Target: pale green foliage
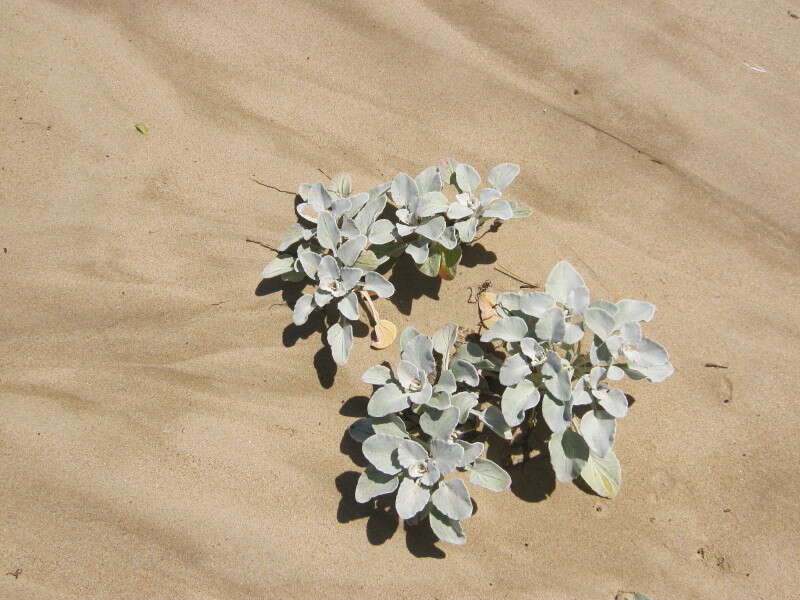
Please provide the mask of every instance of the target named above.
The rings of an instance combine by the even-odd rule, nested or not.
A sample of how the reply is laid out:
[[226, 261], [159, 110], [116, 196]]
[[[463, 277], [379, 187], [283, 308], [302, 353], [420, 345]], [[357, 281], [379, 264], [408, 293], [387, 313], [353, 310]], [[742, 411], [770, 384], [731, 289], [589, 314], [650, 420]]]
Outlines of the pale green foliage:
[[462, 246], [473, 242], [481, 228], [504, 220], [526, 216], [531, 212], [527, 208], [499, 197], [520, 171], [517, 165], [502, 162], [489, 172], [486, 187], [479, 189], [481, 177], [473, 167], [447, 159], [442, 165], [425, 168], [414, 178], [401, 172], [390, 181], [374, 187], [367, 192], [353, 193], [350, 175], [337, 175], [329, 183], [301, 184], [298, 189], [297, 222], [290, 226], [278, 245], [279, 254], [261, 272], [262, 279], [280, 277], [285, 281], [308, 282], [316, 289], [300, 297], [293, 310], [293, 323], [303, 325], [315, 310], [324, 310], [328, 316], [329, 328], [326, 336], [335, 361], [340, 364], [347, 362], [352, 344], [352, 322], [360, 320], [359, 294], [367, 291], [385, 299], [395, 294], [394, 286], [382, 275], [407, 253], [425, 276], [453, 279], [462, 256]]
[[475, 419], [480, 380], [479, 371], [472, 362], [453, 356], [458, 328], [450, 323], [430, 337], [408, 327], [400, 334], [400, 361], [394, 369], [381, 365], [371, 367], [361, 376], [364, 382], [375, 386], [367, 407], [368, 416], [353, 423], [349, 430], [351, 437], [362, 444], [362, 452], [371, 465], [360, 476], [355, 495], [358, 502], [366, 502], [377, 496], [396, 492], [395, 507], [399, 517], [407, 520], [427, 517], [433, 531], [441, 540], [462, 545], [466, 540], [460, 522], [472, 515], [472, 503], [464, 480], [451, 476], [458, 472], [467, 472], [469, 482], [496, 492], [510, 487], [511, 477], [497, 464], [483, 457], [485, 444], [464, 439], [476, 427], [468, 420]]
[[[557, 480], [568, 482], [580, 477], [596, 494], [613, 499], [621, 486], [621, 468], [613, 448], [618, 420], [628, 413], [628, 396], [612, 385], [628, 375], [660, 382], [673, 372], [666, 349], [642, 334], [642, 322], [651, 321], [656, 308], [650, 303], [626, 299], [614, 303], [603, 300], [591, 300], [584, 280], [569, 263], [560, 262], [551, 270], [543, 292], [513, 292], [498, 295], [495, 309], [498, 318], [479, 338], [460, 342], [458, 328], [450, 323], [430, 337], [408, 327], [401, 335], [400, 362], [393, 368], [382, 364], [369, 368], [361, 379], [375, 387], [367, 405], [368, 417], [356, 421], [350, 428], [351, 437], [363, 443], [364, 454], [371, 464], [359, 482], [355, 497], [363, 503], [378, 495], [397, 492], [395, 506], [401, 519], [415, 519], [426, 515], [433, 531], [441, 540], [458, 544], [466, 542], [460, 522], [471, 514], [468, 491], [461, 480], [445, 476], [456, 470], [468, 471], [467, 481], [498, 492], [510, 488], [511, 478], [502, 467], [482, 456], [486, 443], [495, 434], [507, 443], [527, 438], [535, 422], [542, 420], [552, 432], [546, 446]], [[476, 186], [474, 173], [463, 168], [455, 173], [464, 179], [464, 186]]]

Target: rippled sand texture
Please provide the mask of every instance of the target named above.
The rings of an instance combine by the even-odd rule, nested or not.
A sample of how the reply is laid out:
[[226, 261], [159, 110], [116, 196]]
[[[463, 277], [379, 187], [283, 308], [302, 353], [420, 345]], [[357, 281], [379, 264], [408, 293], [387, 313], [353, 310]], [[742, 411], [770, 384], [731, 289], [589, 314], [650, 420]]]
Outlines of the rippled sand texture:
[[[800, 24], [798, 3], [681, 1], [439, 2], [116, 2], [5, 0], [0, 6], [0, 247], [0, 325], [0, 574], [2, 598], [450, 598], [611, 599], [620, 590], [641, 590], [657, 600], [789, 598], [798, 594], [800, 479], [797, 470], [800, 216]], [[446, 320], [477, 322], [467, 289], [489, 278], [499, 291], [516, 284], [492, 269], [499, 264], [539, 283], [557, 259], [567, 259], [583, 272], [595, 296], [647, 298], [660, 308], [648, 331], [670, 349], [677, 372], [666, 384], [629, 386], [637, 401], [621, 426], [616, 449], [625, 469], [622, 495], [611, 503], [561, 483], [536, 461], [515, 475], [515, 494], [475, 490], [478, 512], [466, 523], [467, 547], [445, 547], [352, 503], [356, 466], [341, 438], [368, 391], [358, 378], [367, 365], [395, 357], [396, 347], [378, 354], [359, 340], [350, 364], [332, 375], [317, 335], [285, 328], [291, 315], [278, 294], [256, 297], [257, 275], [272, 253], [245, 238], [275, 242], [293, 219], [291, 190], [328, 172], [350, 171], [361, 189], [452, 155], [485, 169], [504, 160], [519, 162], [524, 171], [511, 190], [536, 213], [489, 236], [456, 281], [418, 288], [415, 297], [385, 309], [390, 319], [431, 331]]]

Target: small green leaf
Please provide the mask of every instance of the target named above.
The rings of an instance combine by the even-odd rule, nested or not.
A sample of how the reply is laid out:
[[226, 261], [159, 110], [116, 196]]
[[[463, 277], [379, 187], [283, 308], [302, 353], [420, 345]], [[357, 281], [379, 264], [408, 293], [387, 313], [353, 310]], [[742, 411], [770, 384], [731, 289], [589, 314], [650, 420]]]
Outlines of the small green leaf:
[[449, 250], [442, 247], [441, 250], [441, 261], [438, 274], [443, 280], [451, 280], [455, 277], [458, 265], [460, 262], [462, 255], [461, 245], [457, 245], [453, 249]]
[[144, 134], [148, 132], [148, 127], [146, 124], [138, 123], [140, 124], [135, 124], [135, 128], [140, 134]]
[[619, 462], [613, 451], [609, 450], [603, 458], [594, 454], [590, 454], [588, 461], [581, 471], [580, 476], [594, 492], [601, 496], [608, 498], [612, 498], [616, 497], [619, 491], [621, 483], [621, 467]]
[[438, 277], [442, 260], [442, 247], [437, 245], [432, 245], [427, 259], [422, 263], [418, 265], [418, 269], [424, 274], [430, 277]]
[[352, 266], [356, 268], [359, 268], [365, 271], [374, 271], [378, 267], [380, 263], [375, 253], [370, 250], [367, 250], [362, 252], [355, 261]]
[[479, 485], [493, 491], [502, 491], [508, 489], [511, 484], [511, 477], [507, 472], [493, 461], [478, 457], [475, 461], [470, 471], [469, 478], [470, 483]]

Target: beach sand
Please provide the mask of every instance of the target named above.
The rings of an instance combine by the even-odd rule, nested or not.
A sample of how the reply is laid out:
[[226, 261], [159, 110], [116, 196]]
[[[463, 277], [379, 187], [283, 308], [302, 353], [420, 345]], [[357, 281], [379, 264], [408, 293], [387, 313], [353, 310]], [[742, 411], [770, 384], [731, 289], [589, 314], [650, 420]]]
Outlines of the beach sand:
[[[800, 18], [800, 4], [744, 1], [550, 2], [122, 2], [6, 0], [0, 6], [0, 201], [0, 325], [0, 597], [9, 599], [478, 598], [611, 600], [619, 590], [640, 590], [656, 600], [800, 598], [800, 478], [797, 461], [800, 318]], [[246, 238], [275, 244], [293, 219], [291, 191], [328, 173], [350, 172], [359, 191], [451, 156], [486, 169], [502, 161], [517, 162], [523, 171], [508, 193], [533, 208], [533, 215], [484, 238], [454, 282], [424, 283], [398, 306], [383, 302], [387, 318], [431, 332], [448, 320], [471, 326], [478, 318], [468, 290], [489, 279], [498, 292], [518, 284], [493, 269], [501, 265], [538, 284], [558, 259], [573, 262], [597, 297], [646, 299], [659, 307], [646, 332], [669, 348], [677, 372], [666, 383], [627, 385], [637, 401], [620, 425], [615, 449], [624, 469], [622, 494], [611, 502], [561, 483], [536, 459], [514, 473], [514, 492], [499, 494], [473, 487], [478, 510], [466, 523], [467, 546], [447, 546], [352, 501], [358, 458], [342, 437], [370, 391], [358, 378], [367, 365], [397, 358], [397, 345], [377, 353], [359, 338], [349, 364], [332, 372], [318, 333], [294, 329], [280, 293], [258, 296], [258, 274], [273, 253]]]

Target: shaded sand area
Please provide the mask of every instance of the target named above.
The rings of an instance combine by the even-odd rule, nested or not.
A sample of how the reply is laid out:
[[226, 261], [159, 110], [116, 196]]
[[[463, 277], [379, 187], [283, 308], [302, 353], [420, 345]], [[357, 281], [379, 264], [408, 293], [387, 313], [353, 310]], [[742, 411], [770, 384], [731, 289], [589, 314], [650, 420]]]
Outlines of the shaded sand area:
[[[470, 2], [106, 2], [6, 0], [0, 4], [0, 274], [0, 598], [505, 598], [605, 600], [620, 590], [641, 590], [656, 600], [798, 598], [800, 479], [797, 464], [797, 348], [800, 341], [800, 22], [798, 1]], [[500, 264], [540, 284], [556, 260], [568, 259], [583, 273], [595, 296], [645, 298], [659, 307], [649, 332], [669, 349], [677, 372], [665, 384], [629, 386], [637, 401], [620, 427], [616, 449], [625, 470], [622, 494], [611, 503], [554, 480], [538, 460], [515, 472], [514, 494], [474, 489], [478, 512], [466, 523], [467, 547], [446, 547], [352, 503], [357, 465], [340, 443], [367, 389], [358, 379], [368, 365], [396, 357], [397, 346], [378, 354], [358, 339], [350, 365], [332, 373], [317, 334], [293, 329], [279, 294], [256, 296], [257, 275], [272, 253], [245, 238], [275, 243], [293, 219], [291, 190], [328, 172], [350, 171], [359, 190], [451, 155], [485, 169], [507, 159], [523, 166], [511, 195], [534, 208], [534, 215], [486, 237], [453, 283], [427, 284], [386, 312], [396, 323], [432, 331], [445, 321], [477, 322], [467, 289], [489, 279], [498, 291], [516, 286], [493, 269]]]

